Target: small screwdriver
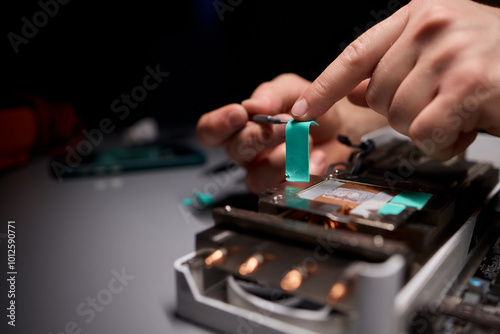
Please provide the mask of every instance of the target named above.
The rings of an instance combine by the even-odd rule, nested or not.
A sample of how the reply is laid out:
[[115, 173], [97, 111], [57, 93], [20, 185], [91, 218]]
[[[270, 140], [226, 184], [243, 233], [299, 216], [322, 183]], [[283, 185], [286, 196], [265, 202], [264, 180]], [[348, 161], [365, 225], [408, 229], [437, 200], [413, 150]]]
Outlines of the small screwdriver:
[[251, 115], [250, 117], [250, 121], [263, 124], [284, 124], [288, 123], [288, 121], [280, 118], [266, 115]]

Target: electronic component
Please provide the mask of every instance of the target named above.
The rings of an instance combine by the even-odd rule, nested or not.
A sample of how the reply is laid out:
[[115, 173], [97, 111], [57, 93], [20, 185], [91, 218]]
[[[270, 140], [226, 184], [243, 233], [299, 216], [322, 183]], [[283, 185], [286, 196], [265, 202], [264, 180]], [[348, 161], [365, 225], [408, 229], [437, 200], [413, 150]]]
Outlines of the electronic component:
[[[498, 171], [488, 164], [456, 159], [445, 163], [432, 160], [420, 154], [410, 142], [393, 139], [382, 144], [372, 143], [371, 153], [364, 155], [355, 172], [332, 169], [329, 175], [311, 177], [309, 182], [285, 182], [270, 189], [259, 197], [259, 211], [250, 211], [228, 206], [213, 210], [214, 226], [196, 235], [196, 250], [177, 261], [178, 312], [181, 316], [223, 331], [237, 333], [244, 325], [262, 333], [394, 333], [407, 330], [414, 313], [432, 300], [442, 281], [451, 280], [461, 267], [460, 257], [464, 259], [471, 239], [478, 242], [488, 229], [475, 229], [479, 209], [498, 181]], [[460, 297], [465, 306], [487, 299], [494, 303], [500, 295], [492, 282], [493, 291], [486, 293], [486, 278], [474, 276], [468, 283], [469, 288]], [[429, 280], [430, 275], [440, 271], [440, 281]], [[499, 261], [488, 265], [488, 273], [500, 265]]]
[[414, 323], [414, 331], [437, 333], [500, 333], [500, 237], [500, 208], [497, 195], [494, 200], [482, 213], [478, 220], [476, 229], [485, 229], [486, 237], [472, 247], [468, 261], [456, 279], [448, 285], [444, 291], [443, 297], [422, 307], [416, 315]]

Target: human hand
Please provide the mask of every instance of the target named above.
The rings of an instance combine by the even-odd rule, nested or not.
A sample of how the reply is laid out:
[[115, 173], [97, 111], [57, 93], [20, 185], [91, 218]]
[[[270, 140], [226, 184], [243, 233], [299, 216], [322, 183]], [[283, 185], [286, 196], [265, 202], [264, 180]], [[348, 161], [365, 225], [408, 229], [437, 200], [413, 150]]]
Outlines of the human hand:
[[[197, 125], [197, 135], [199, 142], [208, 147], [224, 146], [229, 157], [247, 170], [246, 183], [250, 191], [258, 193], [284, 180], [286, 159], [285, 148], [285, 125], [268, 125], [258, 124], [249, 121], [249, 114], [256, 114], [275, 115], [284, 119], [291, 119], [289, 113], [292, 105], [305, 88], [309, 86], [310, 82], [294, 74], [283, 74], [268, 82], [261, 84], [253, 93], [249, 99], [244, 101], [240, 104], [231, 104], [202, 115]], [[310, 174], [323, 174], [331, 162], [346, 161], [352, 150], [336, 140], [338, 134], [346, 134], [354, 142], [358, 141], [364, 133], [384, 125], [383, 117], [365, 108], [355, 106], [344, 98], [329, 109], [318, 121], [319, 127], [311, 127], [310, 136]]]
[[350, 100], [360, 105], [368, 106], [388, 118], [389, 124], [398, 131], [408, 136], [424, 153], [439, 159], [446, 159], [465, 150], [473, 141], [479, 129], [500, 137], [500, 28], [500, 9], [486, 6], [466, 0], [414, 0], [385, 20], [373, 27], [348, 46], [301, 95], [290, 112], [297, 120], [311, 120], [320, 116], [339, 100], [349, 94]]

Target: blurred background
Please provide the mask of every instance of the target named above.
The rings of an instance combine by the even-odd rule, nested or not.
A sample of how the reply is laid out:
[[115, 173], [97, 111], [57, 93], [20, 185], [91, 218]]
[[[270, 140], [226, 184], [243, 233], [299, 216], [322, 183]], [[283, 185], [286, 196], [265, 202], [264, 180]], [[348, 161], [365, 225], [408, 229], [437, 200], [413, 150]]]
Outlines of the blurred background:
[[[18, 333], [60, 333], [70, 321], [76, 321], [84, 333], [199, 333], [204, 330], [175, 318], [176, 292], [172, 262], [194, 249], [194, 234], [212, 225], [211, 210], [197, 211], [183, 204], [198, 192], [211, 194], [220, 203], [256, 210], [257, 200], [244, 191], [243, 171], [227, 163], [223, 150], [210, 150], [205, 165], [136, 174], [125, 177], [115, 173], [106, 177], [96, 168], [97, 177], [59, 180], [48, 175], [55, 165], [46, 158], [51, 145], [59, 145], [63, 160], [73, 162], [70, 171], [83, 167], [76, 158], [93, 150], [104, 149], [105, 143], [88, 148], [87, 142], [100, 140], [82, 138], [81, 125], [91, 132], [99, 127], [102, 120], [109, 119], [115, 129], [110, 134], [120, 138], [121, 131], [147, 116], [156, 119], [163, 137], [180, 142], [194, 143], [193, 130], [200, 115], [225, 104], [245, 100], [259, 84], [285, 72], [293, 72], [312, 80], [353, 40], [367, 29], [404, 5], [407, 1], [379, 0], [204, 0], [150, 1], [17, 0], [0, 2], [0, 268], [6, 268], [7, 220], [17, 220], [16, 240], [19, 271], [17, 281]], [[106, 288], [112, 277], [111, 271], [123, 269], [138, 278], [90, 323], [74, 311], [78, 305]], [[145, 77], [158, 69], [168, 75], [129, 109], [129, 114], [117, 113], [112, 106], [117, 100], [119, 109], [128, 105], [122, 98], [142, 92]], [[13, 108], [21, 101], [11, 98], [18, 92], [38, 94], [51, 103], [32, 100], [27, 108]], [[0, 272], [0, 309], [7, 310], [6, 272]], [[65, 141], [76, 134], [75, 146], [69, 151]], [[73, 110], [81, 117], [83, 125], [67, 115]], [[44, 158], [30, 160], [37, 149]], [[58, 171], [65, 176], [69, 173], [63, 166]], [[3, 172], [3, 165], [17, 170]], [[112, 146], [121, 141], [110, 137]], [[2, 312], [1, 333], [6, 319]], [[56, 127], [59, 137], [50, 134]]]
[[[110, 117], [118, 129], [126, 127], [144, 117], [152, 116], [158, 120], [162, 131], [174, 132], [183, 127], [193, 128], [201, 114], [228, 103], [239, 102], [248, 97], [257, 85], [285, 72], [293, 72], [313, 80], [340, 52], [350, 42], [367, 28], [404, 4], [403, 1], [358, 1], [214, 0], [101, 2], [41, 0], [2, 2], [0, 22], [2, 39], [0, 87], [3, 95], [13, 91], [27, 91], [41, 94], [53, 100], [71, 103], [83, 118], [87, 127], [95, 127], [102, 118]], [[122, 120], [112, 111], [111, 104], [123, 94], [129, 94], [135, 86], [140, 85], [147, 74], [146, 66], [170, 73], [157, 88], [147, 92], [147, 96]], [[27, 21], [36, 27], [34, 31], [25, 26]], [[26, 33], [34, 36], [25, 39]]]

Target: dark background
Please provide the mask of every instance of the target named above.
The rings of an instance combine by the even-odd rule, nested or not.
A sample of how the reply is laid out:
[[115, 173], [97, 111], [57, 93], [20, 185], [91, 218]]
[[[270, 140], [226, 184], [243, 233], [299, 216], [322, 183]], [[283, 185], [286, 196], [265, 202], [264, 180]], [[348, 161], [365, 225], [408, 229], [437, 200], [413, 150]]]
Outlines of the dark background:
[[[362, 31], [385, 16], [394, 4], [404, 5], [404, 1], [315, 1], [215, 0], [141, 1], [115, 3], [96, 3], [75, 0], [60, 5], [58, 11], [26, 44], [21, 44], [16, 55], [7, 35], [12, 32], [22, 36], [23, 16], [33, 23], [33, 15], [43, 9], [37, 1], [3, 2], [0, 9], [1, 41], [1, 64], [0, 87], [3, 93], [17, 90], [35, 92], [56, 100], [72, 103], [83, 117], [88, 127], [94, 127], [103, 117], [113, 117], [117, 126], [122, 128], [145, 116], [155, 116], [166, 131], [186, 125], [193, 126], [201, 114], [228, 103], [240, 101], [248, 97], [257, 85], [285, 72], [293, 72], [312, 80], [342, 51], [340, 45], [349, 43]], [[158, 63], [162, 71], [171, 73], [158, 88], [148, 93], [148, 97], [123, 120], [119, 120], [111, 110], [111, 103], [123, 93], [129, 94], [133, 87], [141, 84], [148, 66], [155, 68]], [[215, 9], [216, 5], [223, 11], [221, 17]], [[41, 0], [53, 4], [55, 0]]]

